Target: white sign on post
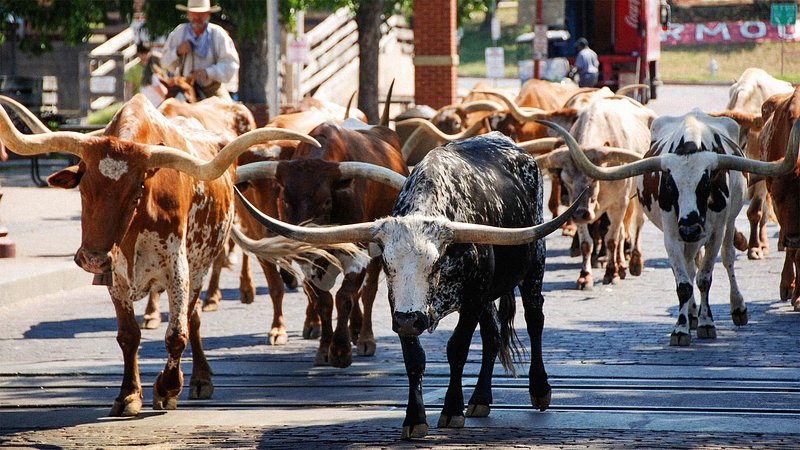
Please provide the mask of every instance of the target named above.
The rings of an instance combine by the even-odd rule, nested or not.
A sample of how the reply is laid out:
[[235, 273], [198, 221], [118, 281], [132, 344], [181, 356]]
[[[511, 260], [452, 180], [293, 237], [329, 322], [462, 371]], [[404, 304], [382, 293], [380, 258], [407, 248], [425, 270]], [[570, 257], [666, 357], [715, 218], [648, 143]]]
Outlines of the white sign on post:
[[486, 76], [489, 78], [500, 78], [504, 77], [504, 49], [501, 47], [487, 47], [485, 50], [485, 54]]
[[546, 59], [548, 51], [547, 29], [547, 25], [538, 24], [534, 26], [533, 55], [533, 59], [538, 60]]
[[116, 78], [113, 76], [95, 76], [89, 78], [89, 89], [91, 93], [96, 94], [114, 94], [116, 91]]
[[287, 62], [294, 64], [309, 64], [310, 60], [309, 55], [309, 45], [305, 35], [301, 35], [290, 39], [287, 45]]

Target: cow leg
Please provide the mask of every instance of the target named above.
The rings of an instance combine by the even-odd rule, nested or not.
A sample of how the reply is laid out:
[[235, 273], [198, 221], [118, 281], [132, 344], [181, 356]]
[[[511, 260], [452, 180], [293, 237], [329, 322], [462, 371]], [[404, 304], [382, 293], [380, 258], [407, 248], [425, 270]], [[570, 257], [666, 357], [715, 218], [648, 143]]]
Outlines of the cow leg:
[[349, 328], [351, 341], [353, 345], [357, 344], [363, 322], [363, 314], [359, 300], [363, 294], [363, 287], [355, 294], [349, 318]]
[[376, 257], [371, 260], [367, 268], [367, 274], [361, 294], [361, 299], [364, 309], [361, 327], [356, 345], [357, 349], [357, 354], [361, 356], [374, 356], [376, 349], [376, 341], [373, 333], [372, 316], [374, 302], [376, 297], [381, 269], [381, 257]]
[[[484, 311], [480, 318], [480, 331], [482, 343], [482, 360], [479, 374], [475, 389], [468, 403], [466, 417], [487, 417], [490, 412], [490, 407], [493, 400], [492, 389], [492, 382], [494, 365], [498, 354], [503, 346], [509, 360], [511, 356], [507, 347], [512, 336], [508, 336], [509, 342], [501, 343], [501, 331], [498, 327], [501, 319], [492, 301]], [[509, 302], [513, 305], [515, 299], [513, 291], [500, 298], [500, 302]], [[511, 333], [510, 329], [506, 331]]]
[[766, 182], [759, 182], [750, 187], [752, 198], [751, 202], [747, 210], [747, 216], [750, 226], [750, 233], [748, 241], [748, 259], [755, 260], [763, 259], [763, 254], [761, 250], [760, 239], [761, 222], [765, 218], [764, 209], [764, 192], [759, 192], [766, 186]]
[[535, 245], [541, 246], [538, 252], [538, 261], [534, 261], [533, 270], [523, 281], [521, 288], [521, 292], [527, 329], [531, 343], [530, 356], [531, 364], [529, 372], [529, 392], [532, 406], [542, 411], [548, 409], [551, 399], [551, 388], [548, 382], [548, 377], [543, 363], [542, 352], [542, 336], [544, 323], [542, 285], [544, 270], [544, 242], [540, 240]]
[[288, 341], [288, 336], [282, 311], [282, 303], [285, 292], [285, 285], [277, 267], [258, 258], [258, 260], [266, 279], [273, 308], [273, 320], [268, 335], [270, 345], [285, 345]]
[[797, 311], [800, 310], [800, 302], [797, 301], [798, 297], [800, 297], [800, 283], [798, 283], [797, 278], [800, 273], [800, 249], [795, 249], [794, 256], [794, 267], [793, 276], [794, 288], [793, 293], [791, 299], [791, 304], [796, 312]]
[[159, 306], [160, 293], [157, 291], [151, 291], [148, 296], [148, 300], [144, 314], [142, 318], [141, 329], [157, 329], [161, 323], [161, 314]]
[[317, 311], [316, 308], [314, 297], [310, 295], [304, 285], [304, 290], [306, 294], [307, 302], [306, 312], [302, 334], [304, 339], [316, 339], [320, 337], [321, 333], [321, 320]]
[[665, 241], [667, 252], [676, 282], [676, 289], [679, 302], [678, 318], [670, 337], [670, 346], [689, 346], [691, 342], [690, 327], [690, 307], [694, 302], [694, 288], [693, 284], [695, 271], [695, 263], [693, 259], [697, 252], [699, 246], [680, 242], [665, 231]]
[[[744, 299], [740, 291], [736, 278], [734, 269], [735, 255], [733, 244], [732, 242], [733, 238], [730, 234], [730, 230], [734, 230], [733, 225], [735, 218], [727, 224], [725, 236], [722, 246], [722, 261], [729, 279], [730, 291], [730, 308], [732, 320], [735, 325], [740, 326], [747, 324], [748, 320], [748, 314]], [[713, 260], [711, 266], [713, 271]]]
[[794, 265], [795, 255], [798, 249], [792, 248], [786, 248], [783, 268], [781, 273], [780, 288], [780, 296], [781, 300], [785, 301], [792, 298], [795, 287]]
[[242, 264], [240, 274], [240, 282], [239, 286], [240, 296], [240, 302], [244, 304], [251, 304], [254, 302], [255, 294], [255, 288], [251, 273], [249, 261], [250, 261], [249, 255], [244, 251], [242, 254]]
[[190, 382], [189, 399], [206, 399], [211, 398], [214, 389], [211, 378], [212, 372], [204, 352], [202, 342], [200, 335], [200, 328], [201, 322], [200, 309], [197, 304], [200, 292], [199, 287], [192, 295], [192, 300], [189, 306], [191, 313], [189, 320], [189, 337], [191, 346], [192, 364], [192, 371]]
[[638, 201], [632, 201], [631, 204], [635, 211], [633, 214], [632, 221], [633, 230], [631, 234], [632, 238], [632, 247], [629, 265], [631, 274], [635, 276], [640, 276], [643, 270], [643, 263], [644, 263], [641, 245], [641, 231], [645, 220], [643, 211]]
[[344, 274], [344, 278], [336, 296], [337, 323], [336, 330], [334, 331], [328, 352], [328, 356], [330, 364], [335, 367], [344, 368], [350, 366], [352, 362], [352, 346], [348, 321], [354, 302], [357, 301], [357, 295], [366, 275], [366, 269], [362, 269], [356, 272], [349, 272]]
[[402, 439], [421, 438], [427, 436], [428, 432], [422, 389], [422, 378], [425, 370], [426, 362], [426, 356], [417, 336], [402, 336], [401, 334], [400, 339], [406, 371], [409, 383], [408, 403], [401, 436]]
[[332, 295], [328, 292], [320, 289], [308, 281], [304, 281], [303, 285], [310, 303], [314, 305], [321, 323], [320, 332], [320, 343], [315, 358], [314, 366], [330, 365], [328, 353], [333, 334], [332, 321], [333, 299]]
[[179, 395], [183, 386], [183, 374], [180, 368], [180, 360], [188, 342], [189, 328], [188, 324], [189, 314], [189, 284], [188, 277], [189, 273], [188, 264], [184, 256], [183, 262], [175, 262], [180, 268], [173, 273], [173, 279], [168, 293], [170, 310], [169, 319], [165, 340], [168, 357], [164, 370], [159, 374], [153, 385], [153, 408], [158, 410], [165, 409], [176, 409]]
[[709, 293], [712, 282], [713, 269], [716, 258], [719, 252], [721, 241], [717, 233], [713, 232], [709, 238], [705, 246], [705, 251], [696, 279], [696, 283], [700, 293], [700, 304], [698, 312], [698, 325], [696, 329], [697, 338], [702, 339], [715, 339], [717, 336], [712, 312], [708, 301]]
[[221, 291], [219, 287], [219, 281], [222, 268], [226, 265], [228, 256], [226, 251], [220, 251], [213, 263], [208, 285], [201, 309], [206, 312], [218, 310], [221, 297]]
[[592, 269], [591, 258], [594, 243], [587, 224], [579, 224], [577, 228], [580, 241], [581, 254], [582, 258], [582, 268], [577, 283], [577, 288], [580, 290], [589, 290], [593, 289]]
[[462, 387], [462, 381], [463, 371], [469, 351], [469, 346], [480, 316], [480, 311], [471, 310], [462, 306], [457, 324], [447, 344], [447, 356], [450, 372], [449, 383], [444, 402], [444, 406], [437, 424], [437, 428], [463, 428], [465, 420], [464, 413], [464, 401]]
[[117, 341], [122, 351], [124, 366], [123, 378], [119, 394], [116, 398], [109, 414], [111, 416], [137, 416], [142, 408], [142, 392], [138, 364], [138, 350], [141, 338], [141, 332], [136, 320], [132, 301], [127, 293], [127, 289], [118, 284], [109, 289], [115, 310], [118, 330], [117, 335]]
[[762, 218], [759, 224], [759, 244], [764, 255], [769, 254], [769, 243], [767, 235], [767, 225], [771, 217], [774, 218], [774, 212], [771, 211], [772, 200], [768, 190], [764, 195], [765, 198], [763, 202], [762, 213]]
[[607, 263], [603, 280], [603, 284], [617, 284], [621, 278], [625, 278], [626, 271], [623, 248], [624, 238], [624, 234], [620, 215], [616, 212], [610, 212], [609, 216], [610, 224], [605, 236]]

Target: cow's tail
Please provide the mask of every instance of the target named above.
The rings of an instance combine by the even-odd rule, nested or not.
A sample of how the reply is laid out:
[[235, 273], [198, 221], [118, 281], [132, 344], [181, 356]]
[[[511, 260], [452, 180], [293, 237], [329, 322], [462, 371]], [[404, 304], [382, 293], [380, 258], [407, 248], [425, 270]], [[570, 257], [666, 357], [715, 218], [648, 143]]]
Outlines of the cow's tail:
[[524, 349], [517, 335], [513, 324], [516, 311], [516, 300], [513, 291], [500, 297], [498, 315], [501, 339], [499, 352], [498, 356], [502, 366], [511, 376], [516, 376], [516, 368], [515, 363], [522, 363]]

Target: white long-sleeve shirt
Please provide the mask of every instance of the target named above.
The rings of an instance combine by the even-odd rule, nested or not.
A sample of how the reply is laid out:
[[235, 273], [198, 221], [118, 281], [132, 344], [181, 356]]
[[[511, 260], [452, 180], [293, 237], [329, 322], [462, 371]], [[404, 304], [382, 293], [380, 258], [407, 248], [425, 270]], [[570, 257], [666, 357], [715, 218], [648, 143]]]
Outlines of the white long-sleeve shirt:
[[185, 23], [176, 27], [170, 34], [166, 40], [161, 58], [161, 65], [167, 69], [186, 77], [194, 70], [205, 70], [211, 80], [221, 82], [231, 92], [238, 92], [238, 72], [240, 64], [238, 53], [231, 38], [223, 28], [215, 24], [208, 24], [208, 30], [211, 40], [211, 47], [204, 59], [192, 51], [185, 55], [182, 67], [178, 67], [181, 58], [176, 53], [178, 46], [186, 40], [187, 27], [192, 25]]

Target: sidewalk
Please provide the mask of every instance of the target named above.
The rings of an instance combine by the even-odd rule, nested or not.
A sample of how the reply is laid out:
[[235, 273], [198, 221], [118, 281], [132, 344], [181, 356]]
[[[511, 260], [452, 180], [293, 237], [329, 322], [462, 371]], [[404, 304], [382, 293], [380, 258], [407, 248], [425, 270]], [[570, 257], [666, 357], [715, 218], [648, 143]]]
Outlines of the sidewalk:
[[[80, 196], [77, 190], [66, 190], [36, 187], [30, 176], [30, 165], [26, 159], [0, 163], [0, 191], [3, 195], [0, 205], [0, 218], [9, 230], [8, 238], [16, 244], [16, 258], [0, 259], [0, 305], [12, 304], [35, 296], [73, 289], [91, 284], [92, 276], [80, 269], [73, 261], [73, 257], [80, 244], [81, 237], [80, 216]], [[54, 161], [54, 165], [42, 165], [42, 177], [65, 166], [61, 161]]]

